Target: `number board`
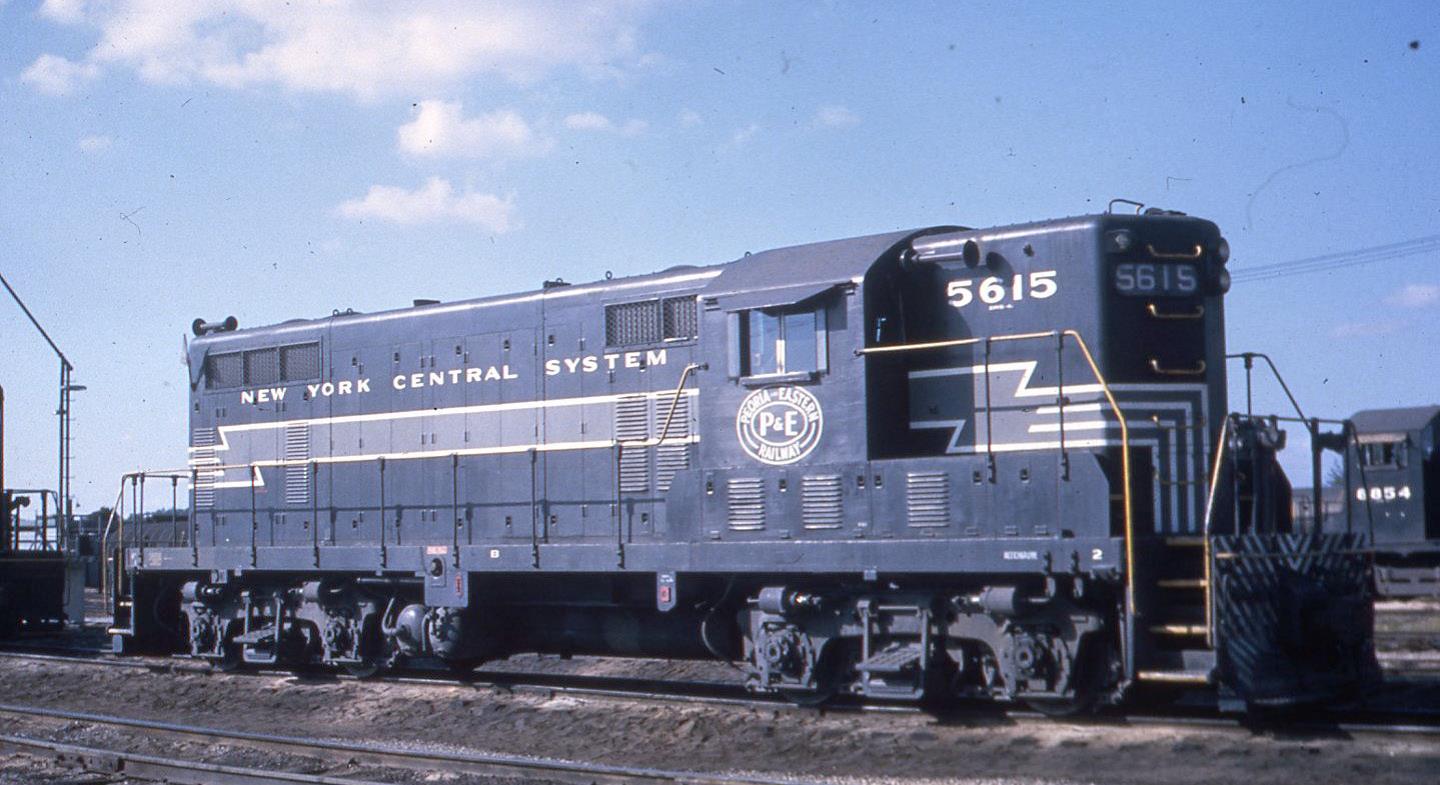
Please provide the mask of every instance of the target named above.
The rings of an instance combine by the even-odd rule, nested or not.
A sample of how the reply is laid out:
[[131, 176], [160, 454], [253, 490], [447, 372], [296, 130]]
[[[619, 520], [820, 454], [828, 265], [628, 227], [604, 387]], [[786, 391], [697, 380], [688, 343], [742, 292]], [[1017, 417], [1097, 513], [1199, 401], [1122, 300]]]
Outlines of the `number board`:
[[1151, 263], [1122, 263], [1115, 266], [1114, 281], [1116, 290], [1123, 295], [1134, 296], [1193, 296], [1199, 291], [1199, 276], [1196, 266], [1191, 264]]

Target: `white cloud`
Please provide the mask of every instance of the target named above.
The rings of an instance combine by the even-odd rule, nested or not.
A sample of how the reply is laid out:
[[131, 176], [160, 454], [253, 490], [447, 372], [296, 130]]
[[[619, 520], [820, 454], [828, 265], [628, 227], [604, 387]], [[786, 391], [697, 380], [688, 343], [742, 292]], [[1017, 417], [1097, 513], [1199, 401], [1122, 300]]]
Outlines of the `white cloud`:
[[85, 9], [87, 4], [86, 0], [45, 0], [39, 11], [40, 14], [58, 22], [72, 24], [83, 22]]
[[373, 185], [363, 198], [346, 201], [335, 209], [343, 217], [360, 220], [372, 219], [405, 225], [448, 222], [459, 222], [475, 224], [498, 234], [514, 228], [514, 207], [512, 198], [468, 191], [458, 195], [448, 180], [433, 176], [420, 188], [413, 190], [392, 186]]
[[79, 82], [91, 80], [99, 74], [99, 67], [91, 63], [77, 63], [56, 55], [42, 54], [21, 74], [21, 80], [30, 84], [38, 91], [51, 95], [64, 95], [70, 93]]
[[568, 115], [564, 121], [565, 126], [573, 130], [611, 130], [613, 126], [612, 122], [606, 116], [593, 112], [585, 112]]
[[1402, 326], [1400, 322], [1394, 321], [1376, 321], [1374, 322], [1364, 322], [1346, 323], [1338, 325], [1330, 331], [1331, 337], [1338, 339], [1372, 337], [1390, 334], [1395, 332]]
[[275, 85], [295, 92], [337, 92], [365, 100], [401, 93], [427, 92], [493, 76], [524, 84], [559, 68], [571, 68], [588, 75], [633, 69], [653, 59], [638, 51], [634, 25], [653, 2], [637, 0], [615, 3], [538, 0], [516, 3], [493, 0], [434, 0], [424, 3], [340, 2], [309, 4], [284, 4], [257, 0], [235, 3], [122, 0], [97, 4], [69, 0], [46, 3], [42, 15], [60, 24], [92, 27], [99, 31], [99, 40], [84, 58], [87, 67], [111, 66], [135, 70], [144, 80], [160, 83], [209, 82], [235, 88]]
[[1410, 283], [1388, 297], [1385, 302], [1391, 305], [1404, 308], [1420, 308], [1435, 304], [1440, 301], [1440, 285]]
[[618, 133], [625, 136], [636, 136], [648, 129], [648, 123], [638, 119], [631, 119], [620, 125], [615, 124], [612, 120], [603, 114], [588, 111], [580, 113], [571, 114], [564, 119], [564, 125], [569, 129], [574, 130]]
[[731, 134], [730, 141], [731, 145], [738, 146], [745, 144], [751, 140], [761, 129], [760, 125], [756, 123], [751, 123], [744, 127], [737, 129]]
[[845, 106], [825, 106], [817, 110], [812, 122], [816, 127], [829, 128], [837, 128], [853, 126], [860, 122], [860, 118]]
[[678, 116], [679, 123], [684, 127], [694, 127], [703, 124], [703, 118], [699, 113], [691, 109], [685, 109]]
[[539, 137], [522, 116], [512, 110], [501, 110], [470, 118], [464, 116], [462, 103], [427, 100], [420, 103], [411, 122], [401, 126], [396, 133], [400, 150], [412, 155], [435, 157], [448, 156], [486, 158], [497, 158], [542, 155], [552, 146], [549, 141]]
[[110, 137], [105, 135], [89, 135], [80, 139], [77, 143], [78, 148], [82, 151], [89, 154], [98, 154], [107, 150], [112, 146], [114, 140]]

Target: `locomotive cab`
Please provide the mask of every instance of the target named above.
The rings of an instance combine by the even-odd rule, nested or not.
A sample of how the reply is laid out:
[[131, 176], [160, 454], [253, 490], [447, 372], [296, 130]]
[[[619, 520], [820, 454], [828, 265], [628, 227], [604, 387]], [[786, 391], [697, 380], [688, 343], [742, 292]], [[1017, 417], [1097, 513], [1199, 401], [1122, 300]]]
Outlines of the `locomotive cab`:
[[1440, 406], [1360, 411], [1351, 418], [1355, 437], [1346, 445], [1346, 505], [1347, 515], [1328, 518], [1324, 525], [1328, 531], [1361, 530], [1372, 536], [1376, 555], [1376, 581], [1379, 594], [1396, 597], [1440, 596], [1440, 490]]

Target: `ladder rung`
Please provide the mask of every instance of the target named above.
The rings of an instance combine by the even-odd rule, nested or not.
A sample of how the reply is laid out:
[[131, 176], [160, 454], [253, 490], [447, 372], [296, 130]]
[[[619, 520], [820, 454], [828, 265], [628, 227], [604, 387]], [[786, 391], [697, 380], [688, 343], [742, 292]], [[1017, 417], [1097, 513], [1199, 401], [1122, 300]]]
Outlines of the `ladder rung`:
[[1161, 579], [1157, 581], [1157, 585], [1161, 588], [1184, 589], [1202, 589], [1206, 587], [1207, 583], [1205, 579], [1201, 578], [1187, 578], [1185, 579]]
[[1145, 681], [1200, 684], [1210, 683], [1210, 672], [1196, 671], [1139, 671], [1136, 675], [1138, 680]]
[[1206, 625], [1178, 624], [1166, 624], [1164, 625], [1156, 625], [1149, 627], [1150, 632], [1157, 634], [1183, 636], [1191, 636], [1206, 635], [1208, 631]]
[[1191, 546], [1189, 547], [1202, 546], [1205, 538], [1197, 536], [1173, 536], [1165, 538], [1165, 544], [1173, 546]]
[[133, 630], [127, 628], [115, 627], [111, 627], [106, 630], [106, 635], [116, 635], [129, 636], [134, 634]]
[[117, 601], [117, 607], [128, 608], [133, 607], [133, 601], [128, 599], [121, 599]]

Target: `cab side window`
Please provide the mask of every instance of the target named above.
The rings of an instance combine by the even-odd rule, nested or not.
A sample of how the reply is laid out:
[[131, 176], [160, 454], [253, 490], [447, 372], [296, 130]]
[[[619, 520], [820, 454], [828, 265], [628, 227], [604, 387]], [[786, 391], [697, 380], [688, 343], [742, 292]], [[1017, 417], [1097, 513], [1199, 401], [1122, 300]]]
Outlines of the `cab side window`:
[[735, 313], [732, 319], [732, 376], [761, 376], [820, 372], [828, 369], [828, 361], [825, 334], [825, 310], [812, 308], [802, 310], [756, 309]]
[[1378, 442], [1362, 445], [1360, 451], [1360, 461], [1363, 466], [1369, 467], [1392, 468], [1404, 466], [1404, 441], [1388, 441], [1386, 442]]

